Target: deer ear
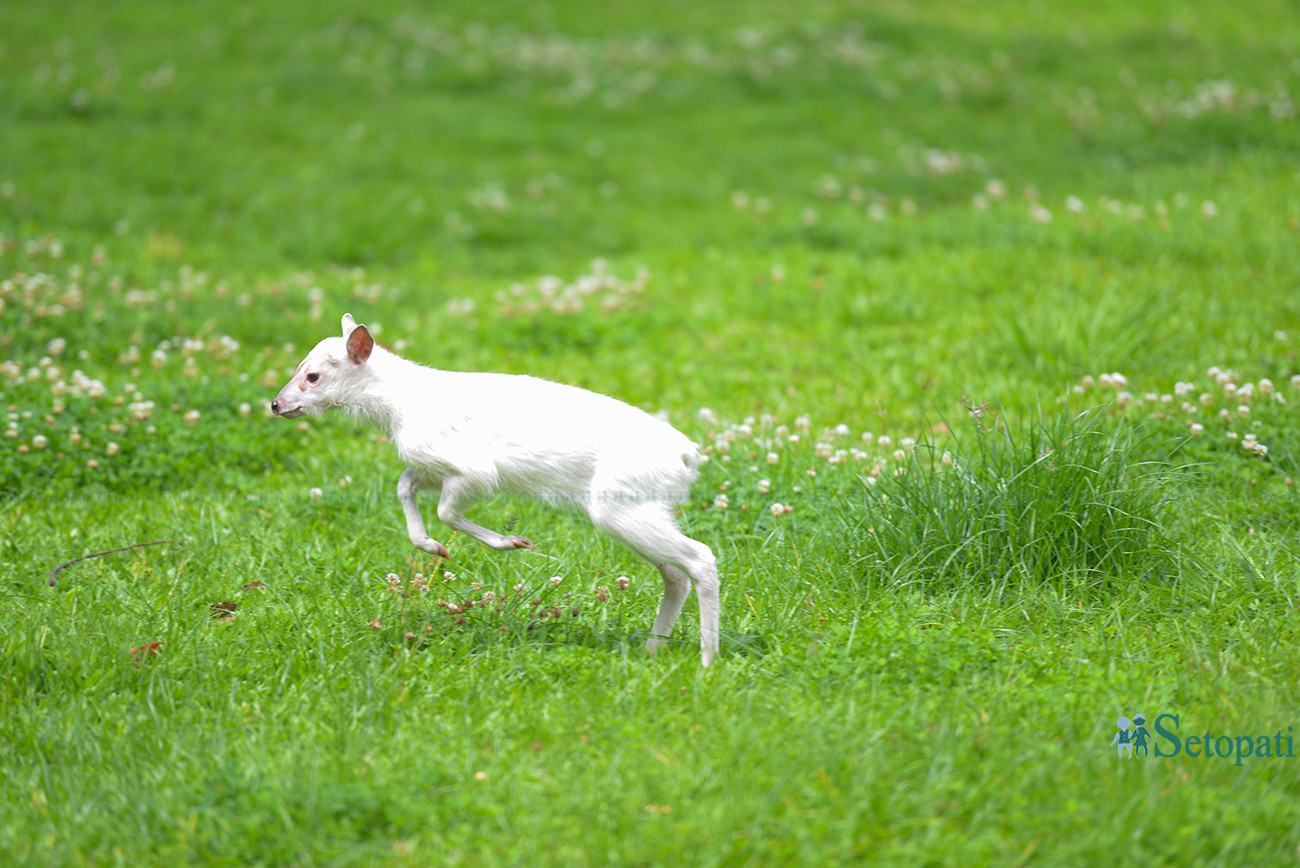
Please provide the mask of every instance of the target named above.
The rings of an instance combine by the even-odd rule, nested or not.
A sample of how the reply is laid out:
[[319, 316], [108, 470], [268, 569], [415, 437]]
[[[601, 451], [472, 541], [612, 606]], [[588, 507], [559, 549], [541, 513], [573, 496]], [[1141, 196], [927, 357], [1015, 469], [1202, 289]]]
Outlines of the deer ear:
[[374, 340], [365, 325], [354, 325], [346, 340], [346, 346], [349, 360], [358, 365], [363, 364], [370, 356], [374, 347]]
[[357, 326], [357, 325], [353, 317], [350, 313], [345, 313], [342, 318], [341, 322], [343, 338], [347, 338]]

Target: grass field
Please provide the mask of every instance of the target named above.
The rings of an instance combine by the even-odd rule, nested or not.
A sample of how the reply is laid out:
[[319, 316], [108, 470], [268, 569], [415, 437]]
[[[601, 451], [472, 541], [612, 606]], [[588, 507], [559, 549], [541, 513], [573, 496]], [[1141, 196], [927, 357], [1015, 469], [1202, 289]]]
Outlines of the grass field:
[[[1300, 360], [1300, 12], [1283, 0], [1124, 3], [682, 2], [174, 4], [0, 4], [0, 663], [0, 865], [1281, 865], [1300, 859], [1300, 628]], [[713, 668], [701, 669], [693, 597], [668, 648], [642, 650], [661, 592], [655, 572], [566, 512], [504, 497], [478, 507], [476, 522], [525, 534], [537, 550], [500, 555], [429, 520], [454, 560], [435, 562], [409, 545], [394, 487], [402, 466], [377, 432], [337, 419], [282, 421], [267, 402], [347, 310], [403, 355], [440, 368], [530, 373], [587, 387], [668, 416], [708, 457], [681, 521], [717, 553], [723, 577], [723, 649]], [[1151, 742], [1133, 758], [1112, 741], [1140, 716]]]

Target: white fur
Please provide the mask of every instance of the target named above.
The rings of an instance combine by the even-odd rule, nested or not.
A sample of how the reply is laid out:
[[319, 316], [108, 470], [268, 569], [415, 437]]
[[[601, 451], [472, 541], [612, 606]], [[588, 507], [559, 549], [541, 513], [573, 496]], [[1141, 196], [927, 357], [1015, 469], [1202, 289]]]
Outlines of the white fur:
[[493, 532], [468, 520], [464, 514], [474, 503], [501, 491], [584, 508], [595, 526], [657, 567], [666, 589], [647, 647], [653, 651], [671, 631], [693, 580], [700, 605], [702, 663], [708, 667], [718, 650], [720, 605], [716, 561], [709, 547], [684, 535], [677, 526], [672, 507], [686, 498], [700, 459], [696, 445], [667, 423], [611, 397], [527, 376], [441, 371], [408, 361], [376, 345], [368, 330], [346, 313], [342, 319], [343, 336], [323, 339], [299, 365], [293, 377], [271, 404], [274, 413], [289, 418], [336, 409], [377, 424], [389, 435], [406, 467], [397, 486], [412, 544], [425, 552], [446, 557], [446, 548], [428, 536], [415, 498], [421, 489], [438, 495], [437, 517], [445, 524], [497, 550], [534, 547], [526, 538]]

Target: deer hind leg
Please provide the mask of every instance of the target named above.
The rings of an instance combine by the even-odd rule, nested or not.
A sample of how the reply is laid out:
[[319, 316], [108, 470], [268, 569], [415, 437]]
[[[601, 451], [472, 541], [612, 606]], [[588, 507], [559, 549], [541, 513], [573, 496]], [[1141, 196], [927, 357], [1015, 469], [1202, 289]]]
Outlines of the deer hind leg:
[[664, 582], [664, 595], [647, 644], [647, 649], [653, 651], [662, 645], [664, 640], [669, 637], [683, 607], [691, 585], [689, 575], [680, 568], [668, 563], [659, 563], [656, 567]]
[[663, 578], [665, 591], [647, 648], [653, 651], [669, 636], [682, 609], [690, 584], [694, 584], [700, 612], [702, 663], [709, 666], [718, 652], [720, 621], [720, 586], [715, 557], [708, 546], [687, 536], [679, 529], [668, 505], [659, 503], [628, 504], [607, 505], [591, 511], [593, 521], [599, 529], [655, 566]]

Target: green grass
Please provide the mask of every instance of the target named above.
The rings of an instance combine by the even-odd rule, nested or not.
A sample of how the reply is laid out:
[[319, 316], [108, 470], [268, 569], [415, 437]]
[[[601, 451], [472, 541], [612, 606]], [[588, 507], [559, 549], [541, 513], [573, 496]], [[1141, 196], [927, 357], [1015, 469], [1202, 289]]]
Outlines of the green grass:
[[[0, 619], [0, 864], [385, 865], [1292, 864], [1299, 845], [1300, 760], [1289, 757], [1116, 757], [1116, 718], [1179, 714], [1179, 739], [1287, 735], [1297, 717], [1300, 311], [1295, 151], [1300, 19], [1286, 2], [1096, 3], [1070, 10], [1016, 3], [510, 3], [485, 4], [69, 4], [0, 6]], [[672, 643], [652, 657], [642, 650], [660, 596], [653, 572], [570, 514], [503, 497], [479, 506], [475, 521], [524, 533], [538, 549], [505, 556], [431, 526], [456, 560], [437, 564], [409, 547], [395, 495], [396, 456], [375, 433], [335, 419], [298, 424], [269, 417], [265, 403], [346, 309], [409, 358], [446, 368], [530, 373], [582, 385], [670, 415], [709, 455], [682, 522], [717, 552], [724, 577], [722, 656], [702, 671], [693, 600]], [[74, 562], [79, 556], [157, 539], [165, 543]]]
[[1179, 584], [1200, 567], [1181, 533], [1173, 533], [1178, 507], [1192, 489], [1176, 469], [1142, 457], [1152, 449], [1139, 441], [1127, 424], [1111, 422], [1098, 414], [1033, 421], [1018, 432], [997, 421], [991, 408], [972, 405], [974, 448], [958, 440], [955, 459], [951, 449], [911, 449], [911, 462], [900, 462], [892, 474], [871, 477], [868, 491], [846, 508], [847, 534], [861, 552], [860, 566], [897, 583], [988, 585], [999, 589], [1016, 582], [1082, 584], [1114, 582], [1125, 588], [1153, 581]]

